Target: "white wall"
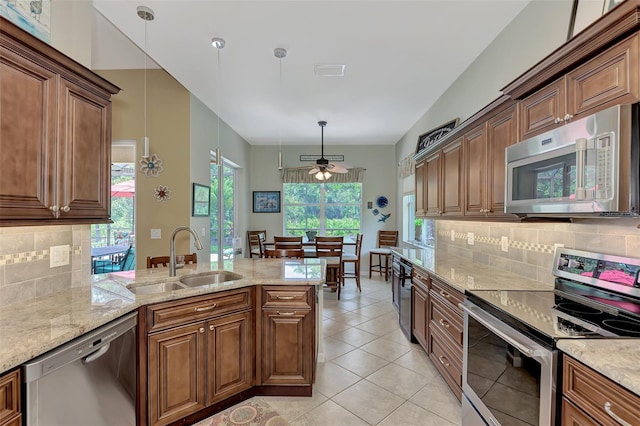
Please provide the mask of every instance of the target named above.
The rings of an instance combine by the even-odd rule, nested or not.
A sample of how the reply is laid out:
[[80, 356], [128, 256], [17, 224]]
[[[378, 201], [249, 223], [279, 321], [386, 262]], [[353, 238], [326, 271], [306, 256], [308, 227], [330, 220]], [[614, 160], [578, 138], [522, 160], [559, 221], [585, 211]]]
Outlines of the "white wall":
[[[571, 0], [559, 1], [532, 1], [496, 38], [446, 91], [438, 100], [398, 142], [396, 146], [396, 156], [398, 160], [416, 151], [417, 136], [457, 117], [463, 121], [499, 97], [501, 89], [553, 51], [566, 41], [572, 4]], [[402, 201], [402, 182], [398, 180], [397, 188], [398, 204]]]
[[[210, 179], [210, 153], [218, 147], [218, 116], [207, 107], [195, 96], [191, 95], [190, 112], [190, 135], [191, 139], [190, 164], [191, 181], [205, 185], [209, 185]], [[223, 121], [220, 121], [220, 145], [223, 157], [239, 166], [236, 182], [236, 192], [237, 202], [235, 208], [237, 213], [236, 232], [241, 238], [246, 234], [247, 214], [250, 208], [250, 199], [248, 187], [250, 176], [250, 169], [246, 166], [250, 161], [250, 145]], [[205, 249], [198, 252], [199, 257], [204, 256], [209, 256], [210, 252], [209, 246], [210, 236], [210, 221], [208, 217], [191, 217], [191, 226], [202, 238]], [[206, 231], [203, 236], [202, 232], [203, 227]]]
[[[344, 161], [354, 167], [366, 168], [363, 185], [362, 224], [363, 241], [362, 254], [362, 270], [366, 271], [368, 267], [368, 257], [366, 253], [376, 245], [377, 230], [395, 230], [400, 222], [397, 213], [398, 206], [393, 202], [396, 198], [396, 183], [398, 179], [395, 167], [395, 146], [337, 146], [333, 145], [326, 149], [330, 155], [344, 155]], [[282, 191], [281, 172], [277, 170], [278, 146], [251, 146], [251, 158], [250, 187], [252, 191], [261, 190], [273, 190]], [[283, 235], [283, 215], [275, 213], [252, 213], [252, 199], [248, 205], [248, 229], [267, 229], [268, 240], [275, 235]], [[312, 155], [318, 155], [320, 147], [319, 146], [282, 146], [283, 167], [297, 167], [309, 164], [298, 160], [301, 154]], [[383, 212], [393, 214], [384, 222], [378, 222], [379, 216], [375, 216], [367, 208], [367, 202], [371, 201], [375, 207], [375, 200], [383, 194], [390, 200], [390, 204]], [[246, 232], [243, 236], [246, 246]]]

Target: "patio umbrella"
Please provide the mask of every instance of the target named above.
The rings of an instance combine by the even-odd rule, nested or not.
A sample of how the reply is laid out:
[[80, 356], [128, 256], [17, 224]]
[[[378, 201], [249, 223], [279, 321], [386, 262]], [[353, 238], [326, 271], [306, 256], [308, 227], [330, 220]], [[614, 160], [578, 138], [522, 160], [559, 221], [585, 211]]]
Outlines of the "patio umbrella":
[[135, 180], [130, 180], [111, 185], [111, 197], [120, 197], [133, 198], [135, 195]]

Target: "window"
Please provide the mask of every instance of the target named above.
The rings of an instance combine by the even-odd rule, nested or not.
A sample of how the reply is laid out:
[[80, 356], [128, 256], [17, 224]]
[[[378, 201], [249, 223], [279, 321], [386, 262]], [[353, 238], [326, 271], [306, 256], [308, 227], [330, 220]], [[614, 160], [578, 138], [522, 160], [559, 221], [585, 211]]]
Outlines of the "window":
[[403, 234], [405, 242], [419, 246], [435, 246], [435, 221], [433, 220], [422, 218], [416, 218], [415, 213], [416, 209], [415, 204], [415, 194], [412, 193], [403, 195]]
[[361, 228], [362, 183], [285, 183], [283, 187], [284, 233], [289, 236], [304, 235], [306, 231], [313, 230], [317, 231], [319, 235], [336, 236], [344, 236], [358, 234]]

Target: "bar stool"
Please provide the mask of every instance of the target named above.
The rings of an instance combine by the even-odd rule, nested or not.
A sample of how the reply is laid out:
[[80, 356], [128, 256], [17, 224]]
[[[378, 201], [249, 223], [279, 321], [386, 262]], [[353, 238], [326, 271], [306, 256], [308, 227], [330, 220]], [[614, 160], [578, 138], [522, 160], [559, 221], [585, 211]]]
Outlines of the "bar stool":
[[[342, 258], [342, 283], [344, 286], [345, 278], [355, 278], [358, 290], [361, 291], [360, 280], [360, 260], [363, 234], [358, 234], [356, 237], [356, 244], [354, 253], [343, 253]], [[352, 263], [354, 266], [354, 273], [347, 272], [345, 267], [347, 263]]]
[[[381, 276], [384, 272], [385, 281], [388, 281], [390, 269], [390, 263], [391, 251], [389, 247], [393, 247], [397, 246], [398, 235], [398, 231], [387, 231], [379, 230], [377, 237], [377, 248], [370, 250], [369, 274], [369, 278], [371, 278], [374, 271], [379, 272]], [[375, 255], [377, 258], [377, 264], [372, 263]]]
[[342, 261], [343, 237], [339, 236], [340, 237], [316, 237], [315, 241], [316, 253], [317, 257], [326, 259], [327, 264], [326, 273], [326, 283], [328, 287], [337, 289], [338, 295], [338, 300], [340, 299], [342, 275]]

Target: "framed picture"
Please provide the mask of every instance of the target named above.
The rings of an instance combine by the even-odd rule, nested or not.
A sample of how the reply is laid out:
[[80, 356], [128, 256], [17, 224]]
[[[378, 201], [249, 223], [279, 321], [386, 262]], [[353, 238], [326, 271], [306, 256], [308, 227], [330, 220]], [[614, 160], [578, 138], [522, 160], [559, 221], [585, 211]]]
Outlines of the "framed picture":
[[279, 213], [281, 209], [280, 206], [280, 191], [253, 191], [253, 213]]
[[415, 155], [427, 149], [431, 146], [435, 145], [438, 141], [444, 137], [456, 127], [459, 123], [459, 118], [450, 121], [419, 136], [418, 140]]
[[192, 216], [197, 217], [201, 216], [204, 217], [210, 215], [210, 187], [201, 184], [193, 183], [192, 198]]

